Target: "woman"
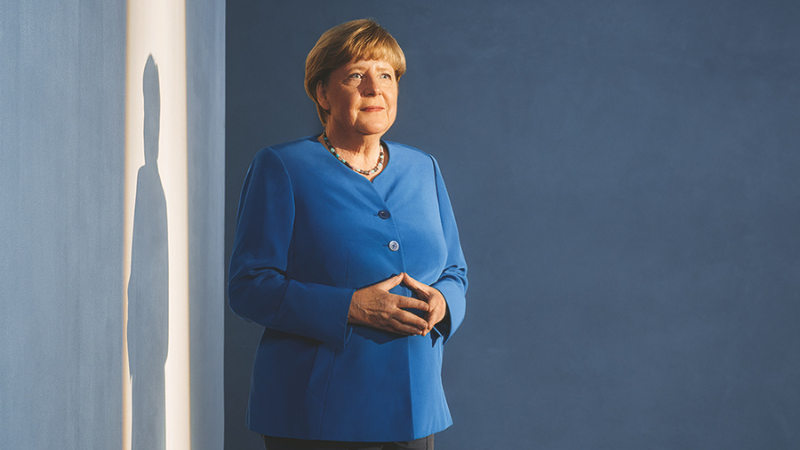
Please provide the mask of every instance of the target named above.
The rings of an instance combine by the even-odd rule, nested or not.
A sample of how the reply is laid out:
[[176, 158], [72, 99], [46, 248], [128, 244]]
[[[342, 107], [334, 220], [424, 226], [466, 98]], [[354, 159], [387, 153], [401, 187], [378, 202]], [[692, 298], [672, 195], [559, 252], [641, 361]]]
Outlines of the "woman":
[[463, 320], [465, 309], [466, 269], [448, 196], [437, 163], [431, 156], [408, 146], [380, 140], [395, 120], [399, 78], [406, 72], [403, 52], [389, 33], [372, 20], [356, 20], [325, 32], [307, 57], [305, 83], [308, 95], [314, 100], [325, 132], [261, 150], [251, 163], [242, 191], [230, 271], [229, 294], [231, 308], [242, 317], [266, 327], [256, 353], [247, 419], [249, 428], [263, 435], [266, 449], [433, 448], [433, 434], [452, 424], [441, 383], [442, 347]]

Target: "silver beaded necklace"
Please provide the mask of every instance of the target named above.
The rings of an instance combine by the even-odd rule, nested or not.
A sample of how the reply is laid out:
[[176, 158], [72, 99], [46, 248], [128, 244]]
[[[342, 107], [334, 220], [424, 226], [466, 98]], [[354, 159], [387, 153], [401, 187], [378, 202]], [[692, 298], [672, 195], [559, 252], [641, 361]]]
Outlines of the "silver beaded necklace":
[[346, 166], [354, 171], [363, 175], [371, 175], [378, 171], [383, 167], [384, 159], [384, 147], [381, 142], [380, 149], [380, 153], [378, 161], [376, 166], [370, 170], [363, 170], [355, 168], [342, 157], [336, 151], [328, 139], [326, 132], [323, 132], [323, 139], [328, 149], [331, 153], [334, 156], [342, 163]]

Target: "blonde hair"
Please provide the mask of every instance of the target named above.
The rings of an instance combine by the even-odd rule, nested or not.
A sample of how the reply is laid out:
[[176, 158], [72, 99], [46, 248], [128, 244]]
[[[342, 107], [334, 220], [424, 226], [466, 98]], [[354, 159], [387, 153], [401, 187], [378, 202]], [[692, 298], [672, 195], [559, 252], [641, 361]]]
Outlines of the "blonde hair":
[[331, 72], [352, 61], [369, 60], [378, 60], [387, 62], [393, 67], [397, 81], [406, 72], [406, 62], [404, 54], [399, 45], [393, 37], [373, 19], [360, 19], [347, 22], [336, 26], [324, 32], [307, 56], [305, 70], [305, 89], [310, 98], [315, 102], [320, 120], [324, 126], [329, 113], [321, 107], [317, 98], [317, 86], [320, 81], [327, 86]]

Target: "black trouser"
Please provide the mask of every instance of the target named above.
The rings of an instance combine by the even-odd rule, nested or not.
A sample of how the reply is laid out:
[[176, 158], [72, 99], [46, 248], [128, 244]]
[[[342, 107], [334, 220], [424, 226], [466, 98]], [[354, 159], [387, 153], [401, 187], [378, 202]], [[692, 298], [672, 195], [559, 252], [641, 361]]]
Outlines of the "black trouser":
[[433, 435], [411, 441], [401, 442], [353, 442], [331, 441], [307, 440], [274, 437], [262, 435], [266, 450], [434, 450], [434, 439]]

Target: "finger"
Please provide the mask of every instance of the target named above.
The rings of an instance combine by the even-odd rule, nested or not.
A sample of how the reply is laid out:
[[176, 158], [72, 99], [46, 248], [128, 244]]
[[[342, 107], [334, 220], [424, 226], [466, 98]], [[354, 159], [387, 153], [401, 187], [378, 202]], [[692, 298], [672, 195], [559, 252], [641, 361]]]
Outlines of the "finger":
[[434, 305], [431, 309], [429, 313], [429, 315], [436, 319], [438, 321], [442, 319], [443, 319], [446, 314], [446, 307], [438, 305]]
[[436, 326], [440, 321], [444, 319], [445, 313], [440, 308], [436, 308], [429, 313], [426, 317], [428, 324], [426, 331], [432, 330], [434, 326]]
[[401, 323], [405, 325], [410, 326], [414, 328], [419, 332], [423, 332], [429, 326], [428, 322], [424, 319], [412, 313], [400, 309], [397, 313], [392, 316], [392, 319]]
[[419, 295], [425, 293], [423, 289], [424, 285], [412, 277], [408, 273], [404, 273], [403, 283], [417, 294]]
[[403, 281], [405, 273], [401, 273], [376, 284], [382, 289], [389, 290], [399, 285]]
[[388, 331], [394, 332], [399, 334], [414, 335], [420, 335], [425, 331], [416, 327], [403, 323], [400, 321], [393, 318], [385, 329]]
[[409, 324], [395, 318], [388, 318], [390, 319], [377, 327], [396, 333], [410, 335], [419, 335], [423, 333], [424, 329], [418, 327], [414, 325]]
[[428, 286], [414, 279], [407, 275], [404, 279], [403, 284], [407, 286], [413, 293], [416, 297], [424, 301], [429, 301], [430, 295]]
[[435, 326], [436, 326], [437, 322], [429, 320], [428, 322], [428, 326], [427, 326], [425, 331], [423, 335], [426, 336], [427, 336], [428, 333], [432, 331]]
[[440, 316], [437, 314], [436, 316], [428, 318], [428, 331], [429, 331], [439, 323], [444, 317], [445, 316]]
[[398, 308], [412, 308], [427, 312], [431, 310], [429, 304], [423, 301], [409, 297], [397, 295], [395, 299]]

